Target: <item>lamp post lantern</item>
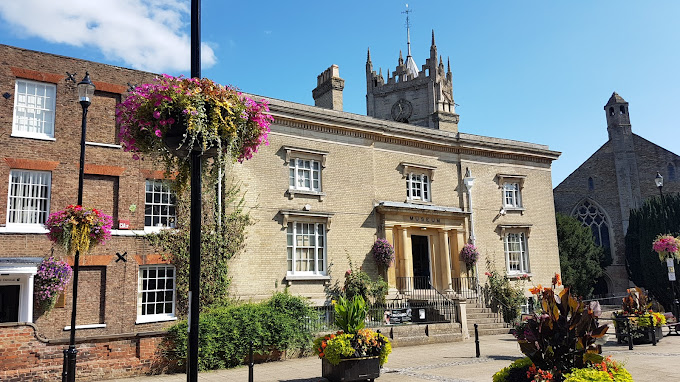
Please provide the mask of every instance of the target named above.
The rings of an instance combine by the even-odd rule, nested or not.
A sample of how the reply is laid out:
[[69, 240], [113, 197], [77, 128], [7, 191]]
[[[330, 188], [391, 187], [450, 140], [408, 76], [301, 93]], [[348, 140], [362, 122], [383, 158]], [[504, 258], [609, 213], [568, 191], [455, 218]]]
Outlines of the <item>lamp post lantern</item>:
[[[74, 258], [73, 279], [72, 306], [69, 347], [64, 352], [64, 362], [62, 376], [62, 382], [75, 382], [75, 376], [77, 351], [75, 344], [77, 305], [78, 279], [79, 273], [79, 259], [80, 255], [79, 250], [76, 250]], [[82, 206], [84, 171], [85, 149], [87, 118], [87, 114], [95, 89], [95, 85], [91, 82], [88, 71], [82, 81], [77, 84], [79, 100], [82, 107], [81, 137], [80, 146], [79, 177], [78, 183], [77, 204]]]
[[661, 198], [663, 199], [663, 195], [662, 191], [663, 185], [663, 177], [657, 170], [657, 174], [654, 181], [655, 181], [656, 186], [659, 190]]
[[[475, 246], [474, 222], [473, 215], [472, 195], [471, 190], [474, 184], [475, 179], [471, 174], [470, 168], [466, 168], [466, 172], [463, 181], [467, 192], [468, 200], [468, 204], [470, 216], [470, 235], [469, 239], [471, 244]], [[481, 287], [479, 281], [479, 273], [477, 263], [475, 263], [475, 269], [474, 267], [476, 285], [476, 289], [478, 298], [482, 297], [481, 296]]]

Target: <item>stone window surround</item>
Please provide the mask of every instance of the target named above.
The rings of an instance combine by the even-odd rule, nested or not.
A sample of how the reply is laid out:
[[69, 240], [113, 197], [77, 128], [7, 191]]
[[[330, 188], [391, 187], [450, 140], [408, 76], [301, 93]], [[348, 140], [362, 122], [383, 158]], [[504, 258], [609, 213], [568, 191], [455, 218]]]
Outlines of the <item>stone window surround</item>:
[[[500, 240], [503, 240], [504, 250], [505, 266], [506, 276], [511, 279], [517, 279], [525, 277], [530, 279], [533, 275], [531, 272], [531, 267], [530, 256], [528, 246], [532, 224], [499, 224], [497, 227], [500, 232]], [[524, 250], [527, 261], [527, 268], [526, 272], [510, 272], [508, 262], [508, 255], [505, 249], [505, 242], [508, 233], [524, 233]]]
[[[288, 167], [291, 159], [301, 159], [318, 161], [320, 165], [319, 176], [320, 187], [323, 191], [323, 171], [326, 166], [326, 159], [329, 152], [288, 146], [282, 147], [286, 151], [285, 160], [285, 165]], [[293, 199], [296, 195], [304, 195], [317, 196], [321, 202], [327, 194], [322, 191], [299, 190], [289, 186], [288, 192], [289, 199]]]
[[[499, 187], [502, 191], [501, 207], [505, 212], [516, 211], [523, 213], [525, 209], [523, 202], [522, 193], [524, 185], [524, 182], [527, 176], [518, 174], [507, 174], [499, 173], [495, 175], [498, 180]], [[520, 206], [519, 207], [511, 206], [507, 206], [505, 203], [505, 183], [517, 183], [519, 187], [518, 194]]]
[[[428, 196], [427, 200], [417, 199], [412, 199], [407, 195], [406, 203], [432, 205], [432, 199], [433, 201], [431, 182], [434, 181], [434, 175], [436, 168], [435, 166], [421, 165], [408, 162], [401, 162], [400, 165], [402, 168], [402, 177], [408, 180], [410, 174], [414, 174], [427, 175], [428, 179], [427, 186], [428, 184]], [[423, 192], [422, 188], [420, 192]]]
[[[332, 219], [335, 213], [323, 212], [317, 212], [294, 210], [280, 210], [279, 212], [282, 216], [282, 225], [284, 229], [287, 229], [289, 223], [299, 222], [304, 223], [318, 223], [325, 224], [326, 232], [330, 231]], [[310, 275], [306, 274], [300, 275], [294, 275], [288, 274], [284, 277], [288, 285], [292, 285], [293, 281], [311, 281], [318, 280], [323, 281], [327, 285], [330, 281], [330, 276], [326, 274], [324, 275]], [[326, 247], [325, 249], [326, 263], [328, 262], [328, 237], [326, 234]]]

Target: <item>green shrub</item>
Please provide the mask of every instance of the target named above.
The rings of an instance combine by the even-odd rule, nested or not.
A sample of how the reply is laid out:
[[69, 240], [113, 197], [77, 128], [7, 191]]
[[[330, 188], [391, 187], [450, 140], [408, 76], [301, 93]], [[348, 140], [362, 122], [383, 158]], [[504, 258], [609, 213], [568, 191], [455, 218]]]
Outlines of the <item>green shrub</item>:
[[527, 371], [533, 362], [527, 357], [516, 360], [508, 366], [495, 373], [492, 378], [492, 382], [504, 382], [527, 381]]
[[337, 327], [345, 333], [356, 334], [359, 330], [364, 328], [365, 324], [365, 320], [368, 313], [368, 307], [364, 299], [360, 295], [355, 295], [351, 300], [340, 297], [338, 301], [334, 302], [335, 318], [335, 323]]
[[[303, 298], [292, 296], [286, 292], [274, 294], [272, 298], [261, 303], [249, 303], [231, 306], [213, 308], [201, 314], [199, 322], [199, 370], [210, 370], [237, 366], [245, 360], [249, 352], [250, 340], [254, 342], [253, 349], [255, 353], [261, 354], [276, 350], [280, 351], [309, 348], [312, 337], [310, 331], [305, 328], [305, 317], [311, 317], [312, 310]], [[168, 329], [170, 346], [167, 350], [167, 357], [178, 362], [178, 366], [184, 366], [187, 355], [187, 321], [182, 321]]]

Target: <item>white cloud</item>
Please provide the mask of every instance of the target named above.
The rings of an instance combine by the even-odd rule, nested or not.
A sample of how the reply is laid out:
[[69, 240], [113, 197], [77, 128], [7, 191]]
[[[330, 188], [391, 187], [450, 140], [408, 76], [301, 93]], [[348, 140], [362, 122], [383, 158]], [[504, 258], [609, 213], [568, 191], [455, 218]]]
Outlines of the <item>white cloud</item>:
[[[95, 47], [110, 59], [120, 60], [133, 68], [155, 72], [166, 72], [187, 71], [190, 66], [190, 36], [189, 21], [190, 15], [189, 0], [52, 0], [36, 0], [4, 1], [0, 2], [0, 16], [8, 22], [20, 28], [20, 33], [26, 36], [37, 37], [53, 43]], [[217, 61], [214, 51], [209, 44], [203, 43], [201, 49], [203, 67], [212, 67]]]

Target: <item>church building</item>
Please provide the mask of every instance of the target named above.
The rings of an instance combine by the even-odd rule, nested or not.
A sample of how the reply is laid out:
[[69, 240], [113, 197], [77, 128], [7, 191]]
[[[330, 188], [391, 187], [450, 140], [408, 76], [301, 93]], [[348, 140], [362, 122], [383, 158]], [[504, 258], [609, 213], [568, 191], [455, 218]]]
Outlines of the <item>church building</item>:
[[675, 171], [680, 164], [680, 157], [632, 132], [628, 103], [618, 94], [614, 92], [604, 107], [607, 125], [608, 140], [582, 164], [554, 189], [555, 210], [575, 217], [591, 229], [596, 243], [611, 253], [613, 264], [607, 268], [604, 276], [596, 286], [594, 293], [599, 295], [624, 293], [630, 286], [625, 264], [625, 237], [628, 227], [630, 210], [641, 206], [645, 199], [660, 194], [654, 179], [659, 173], [664, 179], [663, 192], [680, 192], [680, 181]]

